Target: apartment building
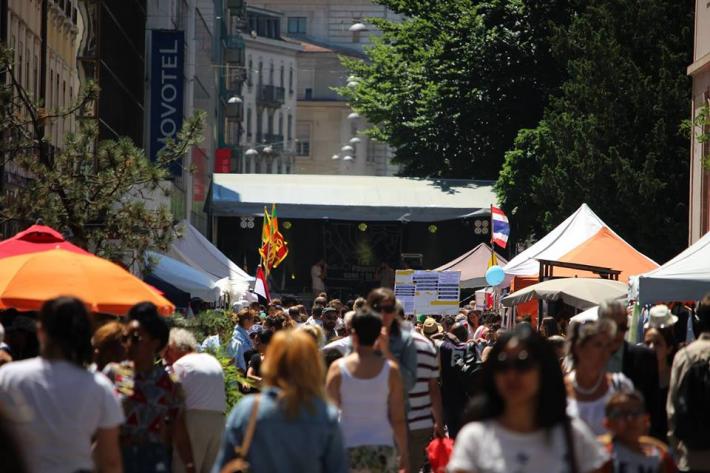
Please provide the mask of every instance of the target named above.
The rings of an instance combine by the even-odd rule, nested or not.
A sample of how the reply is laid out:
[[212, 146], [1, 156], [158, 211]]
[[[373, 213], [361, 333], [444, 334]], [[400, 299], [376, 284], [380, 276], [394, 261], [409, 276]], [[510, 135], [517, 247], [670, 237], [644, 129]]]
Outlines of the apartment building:
[[[691, 245], [710, 230], [710, 169], [707, 164], [710, 157], [710, 142], [701, 143], [696, 139], [692, 139], [691, 144], [689, 228], [689, 238]], [[704, 107], [710, 107], [710, 2], [698, 0], [696, 2], [694, 33], [694, 61], [688, 68], [688, 73], [692, 78], [692, 118], [697, 117], [700, 110]], [[710, 127], [705, 127], [704, 133], [710, 133]]]

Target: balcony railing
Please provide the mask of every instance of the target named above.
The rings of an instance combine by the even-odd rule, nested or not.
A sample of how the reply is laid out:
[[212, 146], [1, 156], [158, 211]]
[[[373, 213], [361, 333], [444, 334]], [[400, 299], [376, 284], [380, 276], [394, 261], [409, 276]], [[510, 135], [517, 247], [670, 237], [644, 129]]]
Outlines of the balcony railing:
[[258, 105], [269, 107], [278, 108], [285, 103], [285, 88], [271, 85], [260, 85], [258, 88], [256, 100]]
[[284, 136], [270, 133], [257, 133], [257, 145], [268, 146], [275, 150], [284, 150]]

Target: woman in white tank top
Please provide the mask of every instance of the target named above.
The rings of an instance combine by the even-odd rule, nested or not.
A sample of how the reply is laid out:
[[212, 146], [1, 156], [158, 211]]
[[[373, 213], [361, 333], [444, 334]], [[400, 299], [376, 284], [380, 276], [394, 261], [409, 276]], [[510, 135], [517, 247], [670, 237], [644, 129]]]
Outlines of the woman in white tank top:
[[607, 366], [611, 353], [610, 345], [616, 332], [616, 327], [614, 323], [608, 320], [603, 319], [599, 321], [588, 322], [575, 326], [570, 334], [569, 357], [573, 370], [565, 376], [565, 382], [567, 393], [567, 411], [568, 415], [579, 418], [585, 422], [595, 435], [601, 435], [608, 432], [604, 425], [605, 407], [608, 400], [615, 392], [627, 390], [634, 391], [633, 383], [621, 373], [607, 373]]
[[350, 471], [354, 473], [396, 473], [398, 469], [397, 456], [401, 459], [398, 467], [407, 471], [407, 440], [403, 385], [397, 364], [376, 353], [373, 347], [376, 341], [382, 337], [382, 318], [371, 310], [355, 314], [352, 321], [352, 336], [353, 353], [331, 365], [328, 373], [326, 387], [328, 394], [341, 410], [341, 424], [345, 445], [349, 455]]

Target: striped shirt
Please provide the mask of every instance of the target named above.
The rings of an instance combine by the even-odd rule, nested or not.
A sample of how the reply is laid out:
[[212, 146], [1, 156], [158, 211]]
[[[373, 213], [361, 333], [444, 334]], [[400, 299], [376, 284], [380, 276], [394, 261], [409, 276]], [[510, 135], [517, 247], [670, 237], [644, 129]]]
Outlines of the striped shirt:
[[419, 333], [411, 331], [417, 350], [417, 368], [416, 375], [417, 377], [415, 385], [409, 393], [409, 399], [410, 409], [408, 413], [408, 422], [410, 430], [432, 429], [434, 424], [432, 413], [432, 403], [429, 388], [429, 380], [439, 378], [439, 365], [436, 346], [429, 339]]

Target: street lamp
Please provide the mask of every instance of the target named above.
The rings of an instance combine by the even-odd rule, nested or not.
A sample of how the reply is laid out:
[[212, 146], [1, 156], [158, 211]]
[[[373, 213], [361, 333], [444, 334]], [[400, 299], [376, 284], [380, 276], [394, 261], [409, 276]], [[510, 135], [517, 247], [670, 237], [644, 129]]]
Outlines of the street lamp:
[[351, 112], [347, 117], [348, 120], [356, 120], [360, 118], [360, 115], [356, 112]]
[[347, 155], [343, 158], [343, 161], [345, 161], [349, 162], [354, 160], [353, 156]]
[[231, 96], [227, 101], [227, 103], [232, 104], [238, 104], [243, 103], [243, 99], [242, 101], [241, 97], [234, 95], [236, 96]]
[[361, 139], [358, 137], [354, 137], [349, 140], [349, 144], [357, 144], [361, 142]]
[[349, 145], [346, 145], [342, 147], [341, 150], [343, 153], [350, 153], [354, 151], [354, 149], [353, 147]]
[[349, 27], [349, 31], [353, 33], [358, 33], [363, 32], [368, 30], [367, 26], [363, 23], [359, 21]]
[[333, 160], [339, 160], [340, 158], [341, 157], [337, 154], [335, 154], [330, 158]]
[[245, 152], [245, 156], [250, 157], [256, 156], [259, 154], [257, 150], [253, 148], [250, 148]]

